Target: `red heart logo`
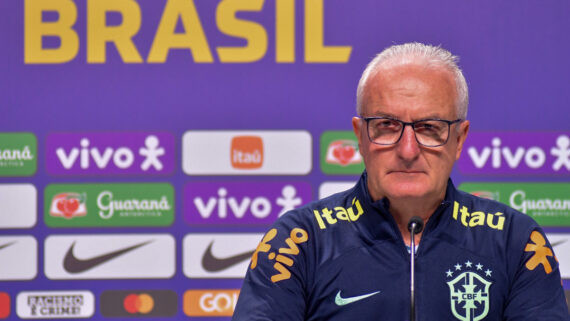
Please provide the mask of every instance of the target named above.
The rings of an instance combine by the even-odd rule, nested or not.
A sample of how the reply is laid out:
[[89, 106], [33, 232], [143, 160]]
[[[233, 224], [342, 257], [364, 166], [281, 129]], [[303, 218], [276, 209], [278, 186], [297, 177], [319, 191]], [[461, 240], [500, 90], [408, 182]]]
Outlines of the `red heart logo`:
[[61, 199], [57, 201], [56, 205], [58, 210], [62, 212], [65, 212], [65, 205], [66, 201], [65, 199]]
[[79, 201], [76, 199], [68, 199], [65, 206], [66, 210], [72, 213], [76, 212], [79, 207]]
[[336, 147], [333, 151], [333, 156], [338, 159], [341, 164], [343, 165], [347, 165], [353, 157], [355, 153], [355, 149], [353, 146], [349, 145], [343, 145], [345, 146], [340, 146]]

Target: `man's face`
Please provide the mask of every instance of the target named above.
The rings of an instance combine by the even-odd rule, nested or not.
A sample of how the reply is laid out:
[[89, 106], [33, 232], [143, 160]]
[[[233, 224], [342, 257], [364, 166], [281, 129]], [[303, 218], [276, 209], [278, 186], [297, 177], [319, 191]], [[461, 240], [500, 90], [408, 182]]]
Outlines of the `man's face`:
[[[386, 197], [391, 200], [434, 199], [443, 200], [448, 179], [455, 161], [459, 158], [469, 127], [469, 122], [465, 121], [451, 126], [449, 138], [445, 145], [437, 147], [425, 147], [418, 144], [411, 126], [406, 126], [400, 141], [394, 145], [384, 146], [371, 143], [368, 137], [365, 121], [355, 116], [352, 121], [355, 133], [358, 138], [360, 152], [364, 160], [368, 176], [368, 187], [373, 199], [377, 200]], [[455, 105], [456, 91], [453, 75], [445, 69], [440, 68], [436, 69], [412, 64], [381, 69], [369, 79], [364, 91], [362, 111], [363, 117], [382, 116], [390, 117], [409, 122], [425, 119], [435, 119], [454, 120], [458, 118]]]

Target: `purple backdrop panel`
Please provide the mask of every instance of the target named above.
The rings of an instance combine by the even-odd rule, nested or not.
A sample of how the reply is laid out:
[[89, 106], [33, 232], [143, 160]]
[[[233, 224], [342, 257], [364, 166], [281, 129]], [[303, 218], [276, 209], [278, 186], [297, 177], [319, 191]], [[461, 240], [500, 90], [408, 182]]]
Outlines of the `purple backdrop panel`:
[[459, 170], [465, 174], [532, 175], [570, 175], [570, 141], [568, 132], [473, 132], [468, 135], [463, 154], [458, 163]]
[[88, 133], [52, 133], [47, 136], [46, 151], [46, 165], [48, 173], [55, 175], [164, 175], [173, 173], [175, 161], [174, 138], [172, 134], [165, 132], [90, 132]]
[[307, 203], [312, 200], [310, 183], [301, 182], [229, 182], [194, 182], [186, 184], [184, 188], [184, 217], [187, 223], [194, 225], [270, 225], [281, 215], [290, 210]]

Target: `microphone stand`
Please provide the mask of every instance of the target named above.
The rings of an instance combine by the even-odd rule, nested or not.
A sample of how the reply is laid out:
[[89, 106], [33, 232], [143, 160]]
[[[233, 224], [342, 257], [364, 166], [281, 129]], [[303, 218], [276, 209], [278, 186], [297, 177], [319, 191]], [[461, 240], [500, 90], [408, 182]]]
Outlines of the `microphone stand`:
[[410, 232], [410, 239], [411, 237], [410, 246], [410, 292], [411, 296], [410, 317], [410, 321], [416, 321], [415, 314], [415, 254], [415, 235], [421, 232], [423, 228], [423, 220], [417, 216], [413, 216], [410, 220], [408, 224], [408, 229]]

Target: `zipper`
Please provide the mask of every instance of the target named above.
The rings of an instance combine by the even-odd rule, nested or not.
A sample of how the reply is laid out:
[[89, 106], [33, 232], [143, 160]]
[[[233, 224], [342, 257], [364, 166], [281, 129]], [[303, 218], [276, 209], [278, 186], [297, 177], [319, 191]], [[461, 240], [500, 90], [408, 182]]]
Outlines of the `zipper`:
[[430, 219], [442, 214], [441, 213], [451, 204], [451, 203], [447, 201], [443, 200], [438, 207], [430, 217], [425, 227], [417, 247], [416, 254], [417, 257], [420, 253], [421, 246], [422, 242], [421, 241], [427, 233], [428, 234], [433, 230], [436, 220]]

